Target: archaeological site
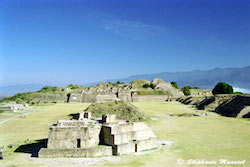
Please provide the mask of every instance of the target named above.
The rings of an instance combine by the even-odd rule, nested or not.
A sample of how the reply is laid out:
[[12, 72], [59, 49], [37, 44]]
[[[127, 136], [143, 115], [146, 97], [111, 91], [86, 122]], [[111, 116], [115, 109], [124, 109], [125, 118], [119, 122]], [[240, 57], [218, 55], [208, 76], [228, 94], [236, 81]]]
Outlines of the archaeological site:
[[101, 119], [97, 119], [91, 118], [91, 112], [81, 112], [79, 116], [78, 120], [60, 120], [50, 128], [49, 136], [48, 139], [47, 148], [42, 148], [39, 153], [39, 157], [95, 157], [117, 155], [130, 154], [135, 152], [139, 152], [145, 150], [156, 148], [156, 137], [150, 128], [143, 122], [134, 122], [123, 120], [117, 120], [115, 115], [103, 115]]

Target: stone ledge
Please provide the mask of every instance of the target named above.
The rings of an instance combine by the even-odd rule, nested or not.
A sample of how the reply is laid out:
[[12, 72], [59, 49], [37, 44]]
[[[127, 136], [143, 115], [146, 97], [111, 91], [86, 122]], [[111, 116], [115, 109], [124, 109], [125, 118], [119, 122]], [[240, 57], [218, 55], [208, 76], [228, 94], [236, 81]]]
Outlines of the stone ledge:
[[112, 147], [110, 146], [99, 146], [95, 147], [86, 149], [54, 149], [42, 148], [39, 152], [39, 158], [50, 158], [67, 157], [75, 157], [73, 158], [82, 157], [93, 157], [108, 156], [112, 156]]

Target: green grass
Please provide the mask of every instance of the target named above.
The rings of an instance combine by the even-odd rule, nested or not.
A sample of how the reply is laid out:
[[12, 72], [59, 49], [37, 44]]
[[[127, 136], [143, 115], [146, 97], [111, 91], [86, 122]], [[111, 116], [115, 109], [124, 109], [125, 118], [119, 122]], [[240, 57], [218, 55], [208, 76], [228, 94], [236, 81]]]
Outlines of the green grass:
[[[147, 123], [152, 129], [159, 139], [173, 141], [176, 143], [172, 146], [164, 146], [160, 149], [156, 150], [152, 153], [138, 156], [125, 155], [121, 157], [121, 161], [115, 162], [109, 162], [102, 165], [95, 165], [93, 166], [122, 167], [131, 166], [142, 167], [140, 166], [149, 167], [157, 166], [168, 167], [177, 167], [181, 166], [186, 167], [187, 165], [178, 165], [175, 161], [179, 158], [186, 160], [191, 159], [196, 159], [217, 160], [223, 158], [230, 160], [246, 160], [246, 165], [197, 165], [204, 167], [218, 166], [225, 167], [232, 166], [243, 167], [250, 166], [250, 135], [249, 131], [250, 123], [249, 119], [240, 119], [217, 116], [205, 117], [169, 117], [167, 114], [193, 113], [197, 111], [189, 106], [174, 102], [137, 102], [133, 104], [140, 108], [146, 116], [158, 118], [160, 120], [147, 120]], [[32, 113], [23, 119], [17, 120], [13, 120], [3, 125], [0, 125], [0, 143], [13, 144], [19, 140], [22, 141], [28, 138], [34, 140], [46, 138], [48, 135], [48, 129], [52, 123], [56, 122], [59, 119], [66, 119], [68, 114], [81, 111], [89, 104], [57, 104], [53, 106], [47, 106], [41, 111]], [[13, 165], [18, 166], [49, 166], [49, 164], [43, 164], [27, 159], [31, 154], [19, 153], [14, 153], [10, 156], [8, 156], [6, 160], [0, 161], [0, 165], [7, 166]], [[188, 165], [190, 166], [198, 166], [196, 165]]]
[[46, 138], [48, 137], [48, 130], [50, 126], [58, 120], [61, 119], [67, 119], [71, 118], [67, 115], [74, 113], [80, 112], [84, 110], [89, 104], [90, 103], [71, 104], [63, 103], [62, 103], [50, 106], [43, 106], [43, 109], [39, 111], [34, 112], [28, 115], [24, 118], [17, 118], [15, 119], [0, 125], [0, 132], [1, 136], [0, 139], [0, 143], [1, 145], [5, 145], [12, 144], [24, 141], [25, 139], [29, 139], [34, 140]]
[[[151, 154], [140, 156], [126, 156], [120, 163], [108, 163], [100, 166], [115, 166], [119, 167], [128, 166], [164, 166], [175, 167], [182, 166], [177, 164], [176, 160], [180, 158], [185, 160], [192, 159], [218, 160], [224, 158], [230, 160], [245, 160], [248, 162], [244, 165], [235, 165], [238, 166], [250, 166], [250, 143], [249, 145], [250, 137], [249, 129], [250, 125], [250, 121], [248, 120], [223, 117], [174, 117], [170, 118], [166, 116], [166, 114], [175, 113], [193, 113], [196, 111], [188, 106], [177, 103], [151, 102], [136, 102], [135, 105], [143, 110], [146, 115], [158, 118], [158, 121], [149, 121], [147, 122], [159, 139], [174, 141], [174, 145], [170, 147], [165, 147]], [[215, 165], [218, 166], [234, 166], [232, 165]], [[212, 165], [197, 165], [203, 167]], [[198, 166], [196, 165], [188, 165], [191, 166]]]
[[102, 115], [107, 114], [113, 114], [117, 115], [117, 118], [120, 119], [132, 121], [143, 121], [144, 115], [136, 110], [136, 109], [123, 102], [109, 102], [105, 103], [93, 103], [85, 110], [91, 112], [94, 117], [100, 118]]

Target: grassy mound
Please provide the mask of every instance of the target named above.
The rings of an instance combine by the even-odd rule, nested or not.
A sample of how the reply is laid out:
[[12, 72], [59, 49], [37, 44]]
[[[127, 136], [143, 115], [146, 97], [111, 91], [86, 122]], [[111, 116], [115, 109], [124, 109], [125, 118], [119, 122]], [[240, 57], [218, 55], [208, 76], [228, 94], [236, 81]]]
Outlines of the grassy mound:
[[119, 119], [133, 121], [140, 121], [144, 120], [144, 115], [135, 108], [126, 103], [122, 102], [109, 102], [105, 103], [92, 103], [85, 111], [91, 112], [94, 117], [100, 117], [105, 114], [113, 114], [117, 115], [118, 120]]

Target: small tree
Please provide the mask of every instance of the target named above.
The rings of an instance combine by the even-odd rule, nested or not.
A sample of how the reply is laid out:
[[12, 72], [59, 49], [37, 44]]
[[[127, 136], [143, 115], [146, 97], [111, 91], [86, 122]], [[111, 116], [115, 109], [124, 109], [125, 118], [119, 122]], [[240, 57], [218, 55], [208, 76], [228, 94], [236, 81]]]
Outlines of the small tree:
[[178, 89], [179, 87], [177, 84], [177, 82], [173, 81], [171, 83], [172, 86]]
[[151, 82], [150, 87], [153, 89], [155, 89], [156, 85], [152, 83]]
[[144, 83], [143, 88], [147, 88], [145, 89], [150, 88], [155, 89], [156, 85], [152, 83], [150, 84], [145, 84]]
[[190, 88], [191, 90], [190, 86], [186, 86], [181, 89], [183, 91], [184, 95], [188, 96], [191, 95]]
[[143, 87], [144, 88], [146, 89], [150, 87], [150, 84], [144, 84]]
[[70, 84], [70, 86], [69, 84], [67, 88], [74, 89], [76, 89], [81, 88], [79, 86], [74, 84]]
[[222, 83], [218, 83], [214, 88], [212, 91], [212, 92], [214, 95], [219, 94], [233, 94], [234, 92], [233, 91], [233, 87], [230, 85], [224, 82], [220, 82]]

